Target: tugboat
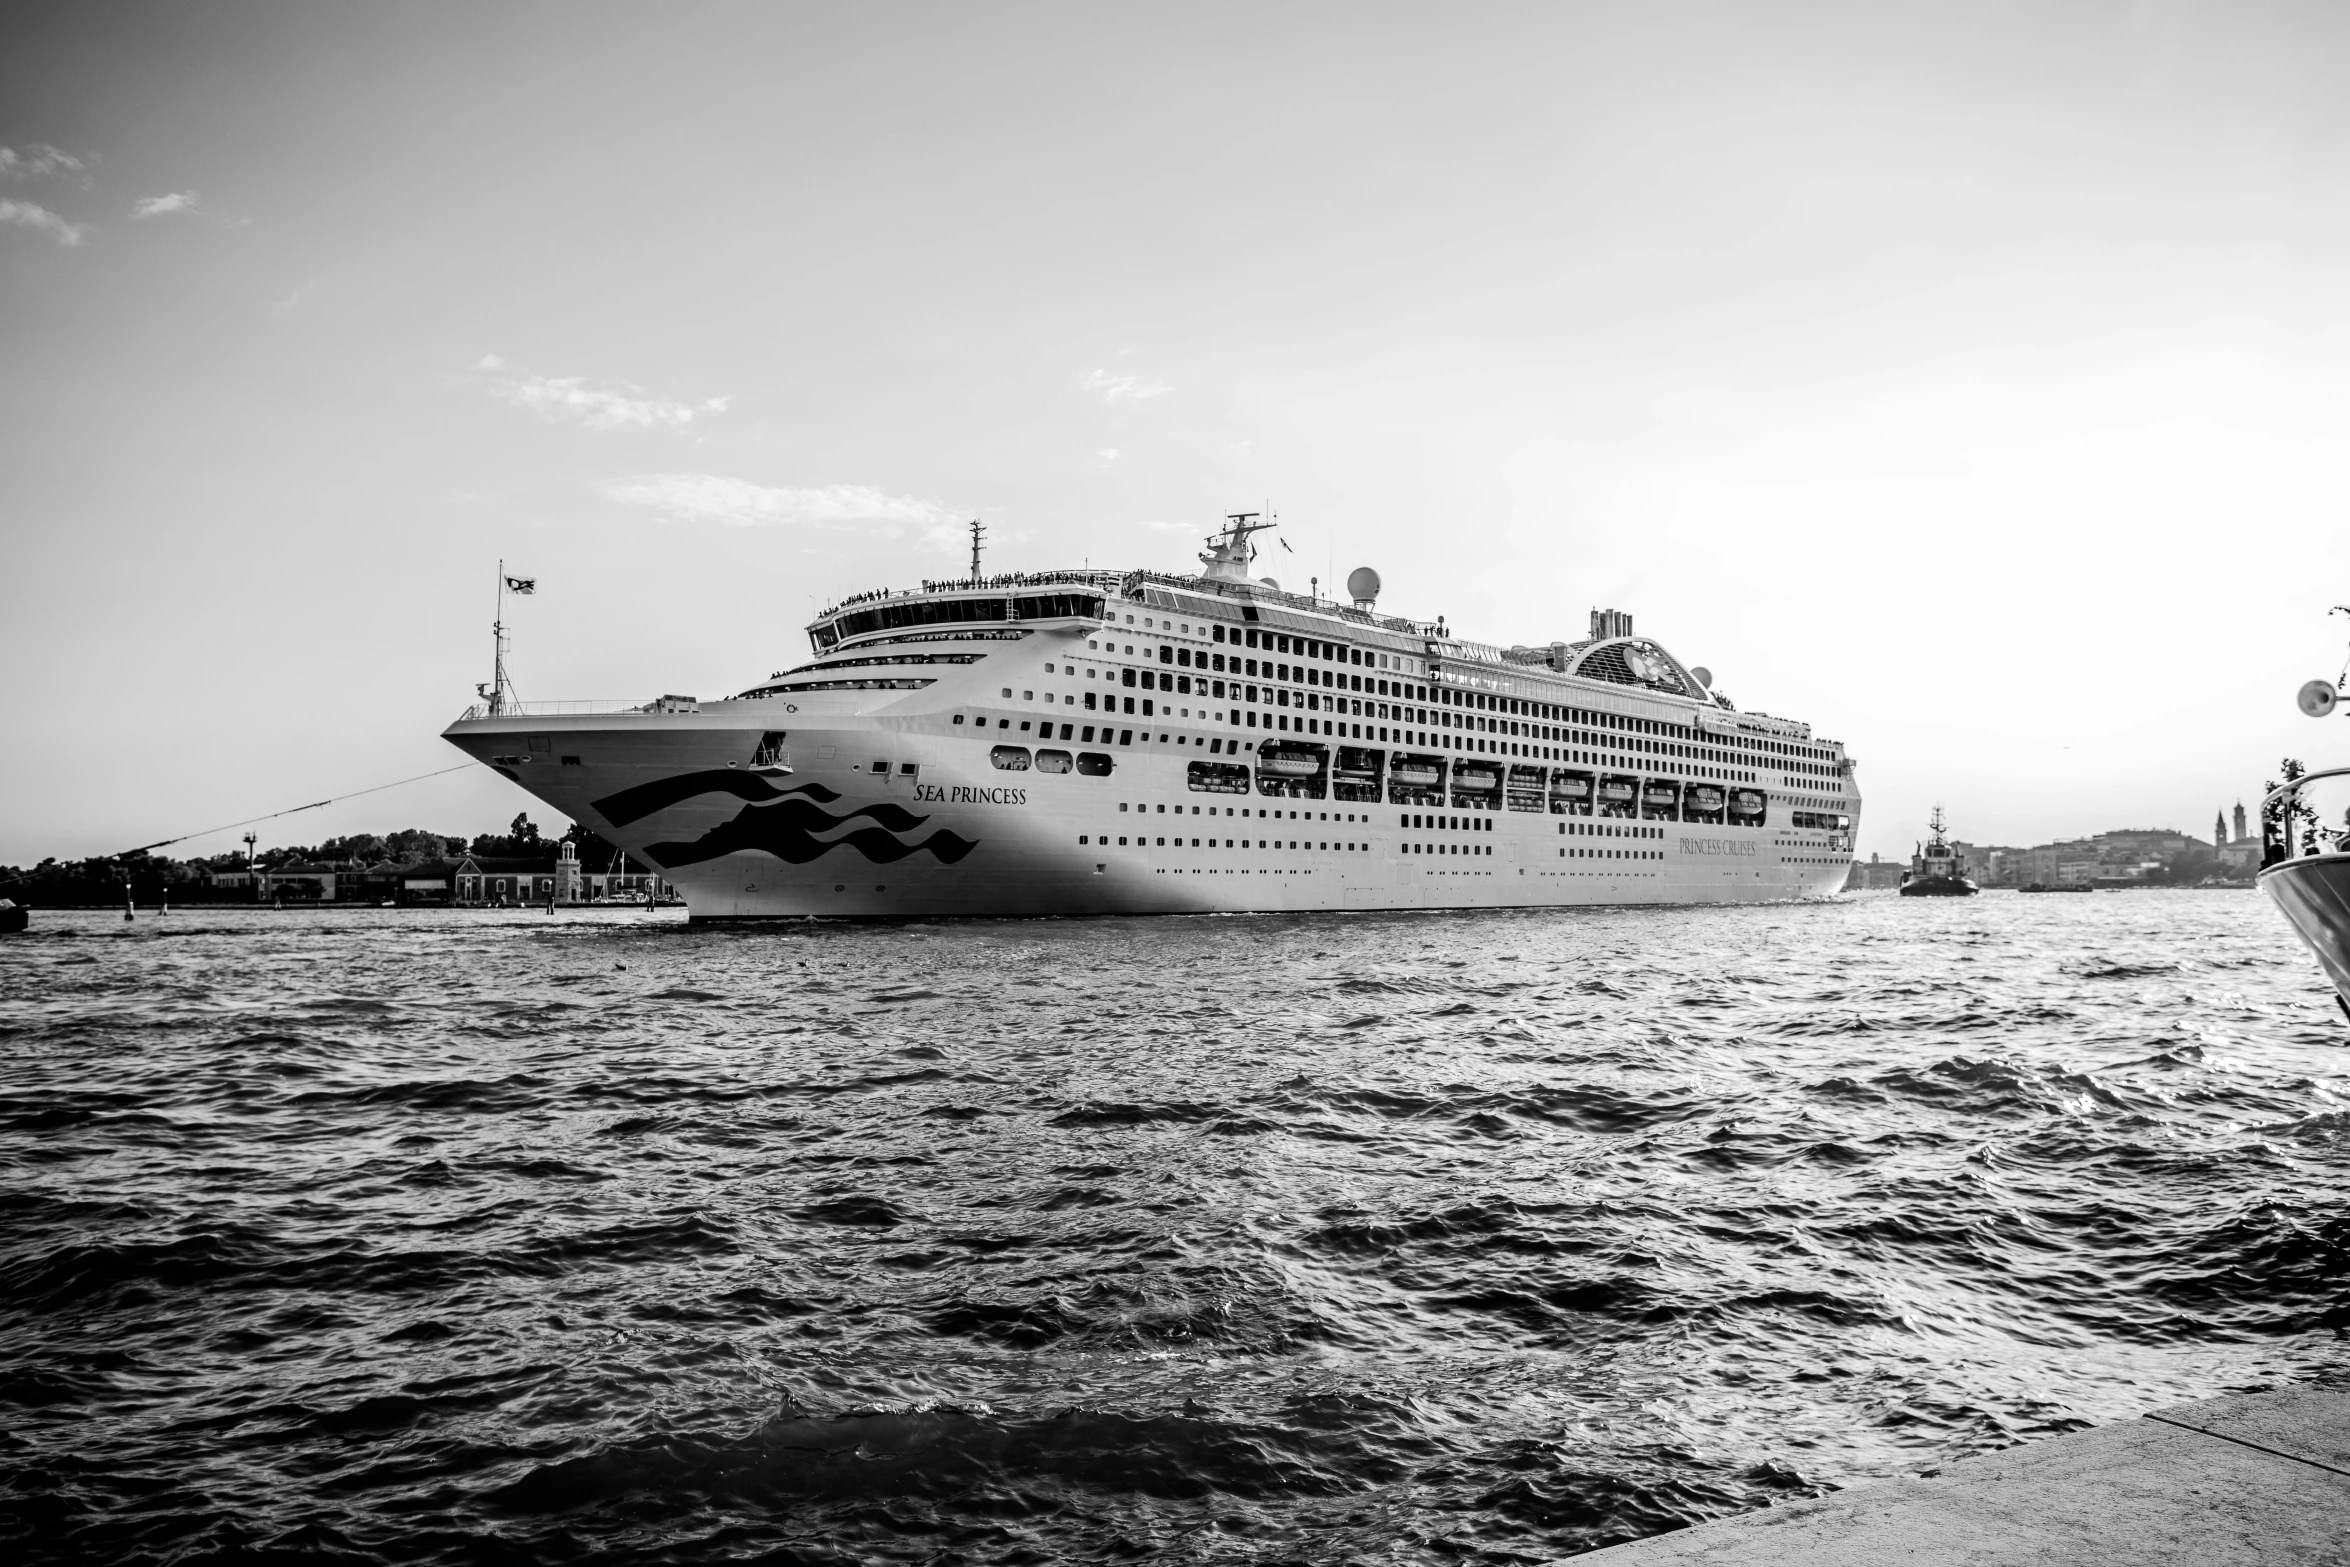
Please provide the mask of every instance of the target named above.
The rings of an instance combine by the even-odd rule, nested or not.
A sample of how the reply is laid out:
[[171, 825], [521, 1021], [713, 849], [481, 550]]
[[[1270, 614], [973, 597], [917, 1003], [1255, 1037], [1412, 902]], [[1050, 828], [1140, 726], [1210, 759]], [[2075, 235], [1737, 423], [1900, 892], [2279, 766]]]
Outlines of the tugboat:
[[1930, 818], [1930, 837], [1913, 857], [1911, 869], [1904, 877], [1898, 889], [1901, 896], [1963, 896], [1978, 893], [1979, 885], [1964, 874], [1964, 864], [1946, 840], [1942, 807], [1937, 803]]
[[[2268, 795], [2262, 803], [2264, 865], [2257, 879], [2309, 947], [2337, 992], [2337, 1003], [2350, 1019], [2350, 820], [2341, 829], [2329, 831], [2302, 792], [2322, 780], [2350, 777], [2350, 766], [2303, 773]], [[2302, 687], [2297, 700], [2304, 714], [2317, 719], [2350, 707], [2341, 700], [2350, 673], [2332, 683], [2314, 679]], [[2303, 829], [2296, 849], [2296, 825]]]

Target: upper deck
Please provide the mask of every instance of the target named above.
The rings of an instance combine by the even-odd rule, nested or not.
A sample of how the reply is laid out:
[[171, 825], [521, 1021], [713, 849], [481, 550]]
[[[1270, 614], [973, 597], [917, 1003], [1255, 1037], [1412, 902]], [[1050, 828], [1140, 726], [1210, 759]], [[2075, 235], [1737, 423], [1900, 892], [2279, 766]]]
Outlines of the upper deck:
[[1579, 721], [1582, 713], [1639, 724], [1653, 723], [1711, 744], [1747, 744], [1826, 771], [1849, 769], [1841, 744], [1814, 738], [1810, 724], [1740, 710], [1712, 688], [1708, 672], [1685, 665], [1654, 640], [1634, 635], [1630, 616], [1595, 610], [1589, 638], [1505, 647], [1459, 637], [1444, 623], [1380, 614], [1369, 603], [1295, 594], [1232, 568], [1246, 535], [1214, 541], [1205, 573], [1073, 569], [924, 583], [914, 590], [882, 590], [855, 596], [826, 609], [807, 628], [818, 662], [789, 673], [804, 677], [841, 664], [843, 654], [885, 642], [1011, 640], [1033, 630], [1091, 634], [1114, 627], [1147, 638], [1146, 659], [1223, 674], [1294, 673], [1299, 684], [1324, 684], [1323, 672], [1246, 657], [1247, 649], [1388, 672], [1386, 677], [1349, 675], [1353, 690], [1449, 705], [1485, 706], [1520, 717]]

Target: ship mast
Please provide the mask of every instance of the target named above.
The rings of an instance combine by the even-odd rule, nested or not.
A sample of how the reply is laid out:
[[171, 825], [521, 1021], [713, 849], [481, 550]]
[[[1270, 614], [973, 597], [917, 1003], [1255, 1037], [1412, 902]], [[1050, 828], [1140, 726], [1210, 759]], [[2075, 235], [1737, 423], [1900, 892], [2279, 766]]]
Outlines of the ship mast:
[[971, 540], [971, 554], [970, 581], [975, 586], [979, 583], [981, 571], [981, 549], [984, 530], [982, 522], [978, 519], [973, 519], [969, 525]]
[[504, 658], [507, 647], [503, 618], [503, 598], [505, 594], [507, 579], [501, 557], [497, 567], [497, 585], [493, 626], [493, 677], [491, 682], [477, 686], [477, 693], [485, 699], [489, 716], [501, 716], [506, 706], [508, 687]]
[[1252, 534], [1277, 527], [1277, 523], [1262, 521], [1262, 513], [1243, 512], [1226, 515], [1226, 527], [1218, 534], [1206, 541], [1209, 548], [1198, 557], [1206, 569], [1203, 575], [1207, 581], [1249, 582], [1248, 568], [1257, 552], [1249, 540]]

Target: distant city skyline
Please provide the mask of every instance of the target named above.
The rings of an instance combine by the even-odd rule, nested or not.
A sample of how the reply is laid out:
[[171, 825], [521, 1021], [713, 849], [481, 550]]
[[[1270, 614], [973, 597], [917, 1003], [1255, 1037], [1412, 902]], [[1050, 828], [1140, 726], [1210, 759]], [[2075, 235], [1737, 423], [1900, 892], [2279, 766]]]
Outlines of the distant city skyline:
[[[2341, 763], [2350, 729], [2299, 716], [2294, 688], [2343, 667], [2341, 429], [2350, 349], [2350, 14], [2300, 6], [1300, 7], [1171, 11], [490, 7], [455, 13], [231, 4], [68, 7], [19, 21], [0, 65], [0, 577], [4, 579], [0, 864], [101, 853], [458, 763], [436, 734], [485, 678], [496, 562], [539, 583], [509, 614], [524, 697], [718, 696], [806, 658], [809, 613], [848, 592], [961, 571], [968, 518], [988, 521], [990, 567], [1186, 566], [1221, 513], [1270, 505], [1286, 525], [1267, 565], [1292, 588], [1376, 566], [1386, 607], [1498, 644], [1580, 638], [1589, 608], [1612, 605], [1745, 706], [1809, 722], [1859, 758], [1861, 855], [1906, 856], [1936, 801], [1970, 842], [2036, 844], [2143, 825], [2201, 834], [2290, 756]], [[403, 827], [494, 832], [533, 801], [479, 768], [287, 821], [284, 842]]]

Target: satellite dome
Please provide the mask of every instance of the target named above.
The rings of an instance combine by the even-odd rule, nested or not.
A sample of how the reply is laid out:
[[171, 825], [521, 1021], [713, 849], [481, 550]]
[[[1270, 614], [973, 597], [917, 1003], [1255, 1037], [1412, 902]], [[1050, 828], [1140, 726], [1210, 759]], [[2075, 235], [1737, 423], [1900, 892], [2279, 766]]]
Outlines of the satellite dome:
[[1280, 585], [1277, 579], [1269, 576], [1258, 579], [1260, 584], [1276, 591], [1280, 591]]
[[1377, 600], [1382, 584], [1380, 576], [1374, 569], [1366, 566], [1354, 569], [1348, 577], [1346, 586], [1350, 597], [1357, 602], [1371, 602]]
[[1697, 666], [1688, 670], [1700, 686], [1710, 690], [1713, 684], [1713, 678], [1709, 669], [1703, 666]]

